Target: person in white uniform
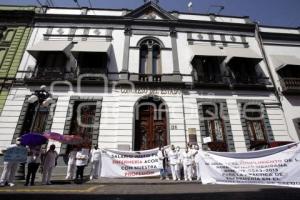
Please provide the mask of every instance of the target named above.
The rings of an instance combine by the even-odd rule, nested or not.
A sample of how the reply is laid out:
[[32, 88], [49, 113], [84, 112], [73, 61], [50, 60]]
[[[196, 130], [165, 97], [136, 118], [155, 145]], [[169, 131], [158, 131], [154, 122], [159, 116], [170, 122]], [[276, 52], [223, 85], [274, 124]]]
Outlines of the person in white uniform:
[[195, 160], [195, 156], [197, 152], [197, 150], [195, 149], [197, 145], [188, 144], [190, 145], [188, 145], [189, 147], [189, 151], [192, 155], [192, 178], [197, 176], [196, 171]]
[[68, 157], [68, 163], [67, 174], [65, 179], [69, 180], [71, 179], [75, 179], [76, 164], [76, 160], [77, 148], [75, 147], [69, 152]]
[[[10, 187], [14, 186], [14, 182], [15, 176], [19, 163], [20, 162], [14, 161], [4, 161], [3, 165], [3, 169], [0, 181], [0, 186], [5, 186], [6, 184], [10, 186]], [[7, 149], [2, 151], [3, 153], [10, 148], [15, 147], [20, 145], [20, 138], [17, 138], [16, 140], [16, 144], [14, 144], [10, 145]]]
[[94, 149], [92, 149], [90, 154], [91, 158], [91, 165], [90, 180], [94, 179], [98, 179], [100, 177], [101, 167], [101, 151], [102, 150], [98, 149], [98, 145], [96, 145], [95, 144]]
[[198, 144], [195, 148], [197, 152], [196, 153], [194, 157], [195, 163], [196, 172], [197, 180], [199, 181], [201, 179], [200, 172], [200, 165], [199, 163], [201, 158], [200, 157], [199, 147]]
[[190, 152], [188, 148], [187, 148], [185, 152], [183, 152], [182, 157], [183, 161], [184, 175], [185, 181], [190, 180], [188, 181], [192, 181], [192, 167], [193, 161], [192, 157], [193, 157], [191, 152]]
[[178, 179], [180, 179], [179, 174], [177, 174], [178, 164], [179, 156], [175, 149], [175, 146], [173, 145], [171, 145], [171, 149], [168, 153], [169, 164], [171, 169], [172, 175], [173, 180], [176, 181]]
[[45, 185], [50, 185], [51, 183], [50, 179], [51, 181], [52, 172], [57, 163], [58, 154], [55, 150], [55, 146], [56, 145], [52, 144], [47, 152], [45, 153], [42, 165], [43, 172], [42, 179], [42, 184]]
[[176, 147], [176, 152], [178, 155], [177, 163], [176, 167], [176, 171], [177, 179], [180, 180], [181, 180], [182, 175], [181, 171], [182, 173], [182, 167], [183, 169], [182, 162], [182, 154], [181, 150], [179, 146]]

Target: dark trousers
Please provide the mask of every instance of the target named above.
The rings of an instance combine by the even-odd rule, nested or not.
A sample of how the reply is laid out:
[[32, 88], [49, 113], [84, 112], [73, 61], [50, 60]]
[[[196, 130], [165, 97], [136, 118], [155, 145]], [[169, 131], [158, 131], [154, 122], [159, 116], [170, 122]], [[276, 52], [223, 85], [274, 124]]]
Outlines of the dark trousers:
[[83, 179], [83, 175], [85, 166], [77, 166], [76, 175], [76, 179], [79, 179], [79, 176], [82, 181]]
[[30, 178], [31, 176], [31, 180], [30, 184], [33, 185], [34, 185], [34, 184], [36, 173], [38, 169], [40, 164], [38, 163], [28, 163], [28, 172], [26, 178], [26, 183], [24, 184], [28, 185], [29, 183]]

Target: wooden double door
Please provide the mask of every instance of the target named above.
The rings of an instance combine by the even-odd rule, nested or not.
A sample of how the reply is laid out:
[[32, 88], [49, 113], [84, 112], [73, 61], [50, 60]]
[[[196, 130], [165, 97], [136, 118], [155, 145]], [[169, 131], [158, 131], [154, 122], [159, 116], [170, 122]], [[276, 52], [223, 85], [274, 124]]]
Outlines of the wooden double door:
[[164, 146], [168, 144], [167, 123], [167, 113], [165, 105], [162, 105], [162, 102], [153, 102], [149, 103], [143, 103], [139, 105], [136, 111], [135, 124], [135, 137], [134, 150], [138, 151], [139, 150], [143, 150], [152, 149], [160, 146], [160, 145]]

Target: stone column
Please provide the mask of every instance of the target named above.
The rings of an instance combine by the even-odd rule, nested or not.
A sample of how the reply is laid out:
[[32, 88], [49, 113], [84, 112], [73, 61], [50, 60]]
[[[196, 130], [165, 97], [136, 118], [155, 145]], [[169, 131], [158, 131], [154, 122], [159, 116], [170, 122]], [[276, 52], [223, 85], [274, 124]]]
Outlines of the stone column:
[[172, 81], [176, 82], [181, 81], [181, 77], [179, 67], [178, 53], [177, 44], [177, 32], [175, 28], [171, 28], [170, 30], [170, 34], [172, 47], [173, 65], [173, 76], [171, 81]]
[[129, 56], [130, 38], [132, 34], [132, 29], [129, 27], [125, 27], [124, 34], [125, 34], [124, 47], [123, 57], [122, 70], [121, 70], [119, 78], [122, 80], [128, 80], [129, 76], [128, 68], [129, 66]]

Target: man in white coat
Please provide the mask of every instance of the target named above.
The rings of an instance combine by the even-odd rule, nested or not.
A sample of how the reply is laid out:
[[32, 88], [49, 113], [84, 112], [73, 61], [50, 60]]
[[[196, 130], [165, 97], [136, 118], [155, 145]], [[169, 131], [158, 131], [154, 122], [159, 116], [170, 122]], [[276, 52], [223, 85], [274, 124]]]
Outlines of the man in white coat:
[[157, 151], [158, 162], [158, 166], [157, 166], [160, 171], [160, 180], [164, 180], [162, 179], [166, 178], [166, 180], [169, 180], [166, 170], [167, 165], [166, 160], [167, 156], [166, 158], [166, 153], [164, 149], [164, 147], [160, 146], [158, 152]]
[[102, 150], [98, 149], [98, 145], [96, 145], [95, 144], [94, 149], [92, 149], [90, 154], [91, 158], [91, 165], [90, 180], [94, 179], [98, 179], [100, 177], [101, 169], [101, 151]]
[[188, 181], [192, 181], [192, 170], [193, 158], [192, 154], [189, 150], [188, 147], [184, 153], [183, 151], [182, 157], [183, 161], [184, 175], [185, 181], [190, 180]]
[[169, 164], [171, 169], [172, 175], [173, 180], [176, 181], [178, 179], [179, 181], [180, 177], [178, 173], [177, 174], [178, 170], [178, 164], [179, 156], [176, 150], [175, 151], [175, 146], [173, 145], [171, 145], [171, 149], [168, 153]]
[[67, 175], [65, 179], [75, 179], [76, 163], [76, 159], [77, 149], [75, 146], [70, 152], [68, 155], [68, 162]]

